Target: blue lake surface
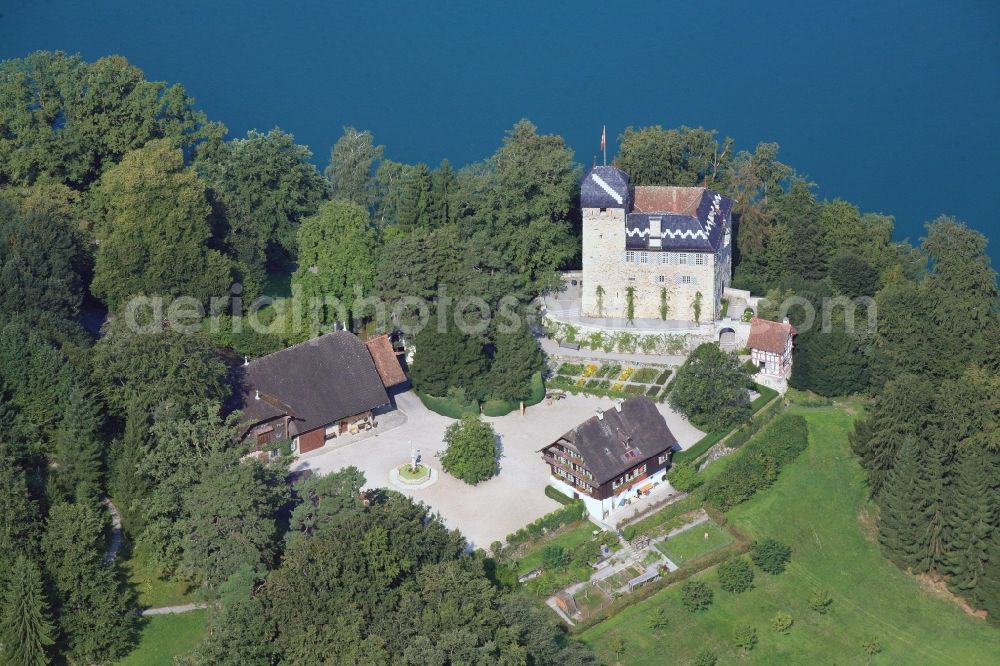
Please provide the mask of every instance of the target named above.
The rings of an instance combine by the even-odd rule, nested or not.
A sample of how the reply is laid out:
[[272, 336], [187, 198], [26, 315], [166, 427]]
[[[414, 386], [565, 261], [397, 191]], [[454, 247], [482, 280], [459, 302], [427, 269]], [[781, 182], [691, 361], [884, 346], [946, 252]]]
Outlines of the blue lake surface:
[[211, 118], [225, 122], [232, 136], [279, 126], [310, 147], [322, 167], [344, 124], [371, 129], [391, 159], [435, 164], [447, 156], [455, 166], [484, 158], [495, 150], [505, 130], [521, 117], [530, 118], [543, 132], [562, 134], [585, 166], [596, 157], [602, 124], [608, 127], [610, 156], [618, 134], [628, 125], [703, 125], [736, 139], [738, 148], [750, 148], [759, 141], [779, 141], [782, 158], [817, 183], [820, 197], [848, 199], [866, 210], [895, 215], [898, 237], [920, 238], [925, 221], [949, 212], [992, 237], [991, 253], [997, 265], [1000, 197], [1000, 4], [997, 0], [825, 2], [778, 0], [771, 2], [545, 2], [437, 2], [333, 1], [155, 2], [111, 0], [5, 0], [0, 3], [0, 58], [18, 57], [38, 49], [60, 49], [92, 59], [111, 53], [123, 54], [153, 79], [183, 83]]

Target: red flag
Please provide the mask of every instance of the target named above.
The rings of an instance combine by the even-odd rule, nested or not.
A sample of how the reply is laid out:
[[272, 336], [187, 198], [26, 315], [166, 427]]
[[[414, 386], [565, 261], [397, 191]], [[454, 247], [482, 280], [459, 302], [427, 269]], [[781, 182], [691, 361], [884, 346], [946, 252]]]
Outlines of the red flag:
[[606, 147], [606, 126], [602, 127], [602, 134], [600, 144], [600, 148], [603, 152], [604, 151]]

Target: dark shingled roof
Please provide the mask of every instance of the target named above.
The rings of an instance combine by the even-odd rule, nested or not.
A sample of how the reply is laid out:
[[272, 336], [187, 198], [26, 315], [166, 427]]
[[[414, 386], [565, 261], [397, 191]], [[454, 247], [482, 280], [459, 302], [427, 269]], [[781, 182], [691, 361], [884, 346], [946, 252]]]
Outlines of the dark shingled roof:
[[613, 166], [595, 166], [587, 174], [581, 183], [581, 206], [585, 208], [624, 208], [627, 212], [631, 207], [631, 196], [629, 184], [629, 176], [623, 171]]
[[[729, 228], [730, 216], [734, 201], [707, 188], [698, 187], [636, 186], [634, 190], [634, 210], [627, 215], [626, 228], [626, 248], [634, 250], [693, 251], [713, 252], [721, 246], [725, 230]], [[660, 218], [660, 248], [649, 248], [650, 228], [650, 218]]]
[[620, 403], [620, 409], [613, 408], [603, 412], [602, 419], [595, 415], [564, 435], [560, 439], [569, 442], [580, 454], [598, 484], [604, 484], [616, 478], [643, 461], [673, 449], [677, 441], [654, 403], [646, 396], [634, 396]]
[[246, 422], [257, 423], [288, 414], [292, 417], [289, 429], [291, 435], [301, 434], [345, 418], [389, 404], [389, 399], [367, 346], [350, 332], [341, 331], [328, 334], [252, 361], [236, 370], [237, 387], [234, 392], [239, 398], [235, 407], [242, 411]]

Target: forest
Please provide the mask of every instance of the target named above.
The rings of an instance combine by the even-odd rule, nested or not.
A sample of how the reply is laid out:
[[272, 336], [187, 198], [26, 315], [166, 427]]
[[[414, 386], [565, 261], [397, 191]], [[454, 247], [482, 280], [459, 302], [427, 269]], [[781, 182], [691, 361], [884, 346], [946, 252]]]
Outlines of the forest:
[[[186, 659], [191, 663], [238, 664], [307, 663], [318, 653], [332, 663], [428, 663], [593, 664], [589, 651], [554, 626], [542, 610], [494, 577], [488, 555], [473, 552], [424, 507], [390, 491], [364, 493], [357, 469], [289, 484], [279, 467], [241, 461], [237, 417], [227, 410], [230, 365], [302, 341], [312, 333], [271, 308], [267, 315], [279, 323], [263, 333], [234, 325], [188, 332], [155, 318], [138, 334], [123, 315], [134, 296], [190, 297], [206, 308], [238, 291], [246, 301], [271, 293], [276, 276], [290, 276], [291, 289], [348, 303], [347, 322], [332, 310], [316, 312], [320, 324], [374, 333], [379, 319], [366, 309], [367, 297], [409, 301], [452, 315], [441, 295], [482, 297], [493, 308], [506, 298], [530, 314], [533, 298], [579, 262], [577, 190], [583, 170], [561, 137], [542, 134], [526, 119], [513, 126], [484, 161], [459, 168], [395, 163], [369, 132], [345, 127], [321, 173], [310, 151], [278, 128], [229, 139], [224, 124], [206, 118], [181, 85], [147, 81], [141, 71], [117, 55], [90, 62], [54, 51], [0, 63], [0, 644], [10, 664], [112, 663], [134, 648], [139, 624], [135, 596], [117, 560], [106, 562], [108, 521], [104, 498], [114, 498], [131, 547], [144, 550], [165, 578], [187, 581], [212, 602], [207, 639]], [[838, 200], [819, 201], [809, 180], [780, 161], [777, 143], [742, 151], [710, 129], [651, 127], [625, 130], [616, 161], [638, 184], [706, 185], [737, 199], [735, 286], [781, 300], [870, 297], [877, 307], [877, 331], [849, 331], [842, 311], [835, 311], [829, 334], [814, 327], [798, 336], [792, 384], [825, 396], [861, 393], [872, 405], [851, 439], [881, 513], [877, 530], [886, 555], [906, 570], [938, 576], [976, 607], [1000, 614], [997, 491], [1000, 486], [1000, 302], [983, 235], [950, 217], [934, 219], [919, 245], [893, 241], [893, 219]], [[523, 400], [543, 362], [527, 325], [508, 332], [489, 319], [480, 332], [419, 333], [411, 380], [425, 393], [473, 399]], [[217, 314], [231, 324], [248, 315], [229, 309]]]

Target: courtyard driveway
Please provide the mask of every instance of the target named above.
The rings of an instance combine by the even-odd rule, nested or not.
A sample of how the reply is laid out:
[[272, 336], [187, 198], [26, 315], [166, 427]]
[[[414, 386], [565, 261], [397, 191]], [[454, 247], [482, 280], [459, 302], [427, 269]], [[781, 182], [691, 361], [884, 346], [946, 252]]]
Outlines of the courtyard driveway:
[[[595, 413], [597, 408], [611, 409], [611, 399], [568, 395], [566, 399], [529, 408], [523, 416], [516, 412], [503, 417], [487, 418], [497, 431], [502, 449], [499, 475], [476, 486], [470, 486], [441, 471], [437, 483], [425, 489], [401, 491], [440, 513], [447, 527], [459, 529], [473, 546], [488, 549], [491, 541], [504, 539], [507, 535], [560, 506], [543, 494], [549, 476], [538, 450]], [[389, 486], [389, 470], [409, 460], [411, 445], [417, 449], [424, 461], [440, 470], [440, 463], [434, 454], [443, 449], [444, 430], [453, 420], [427, 410], [413, 391], [396, 396], [397, 407], [407, 415], [405, 424], [347, 446], [312, 453], [292, 464], [292, 471], [310, 470], [322, 474], [353, 465], [365, 473], [368, 488]], [[704, 435], [664, 404], [659, 406], [669, 426], [684, 449]]]

